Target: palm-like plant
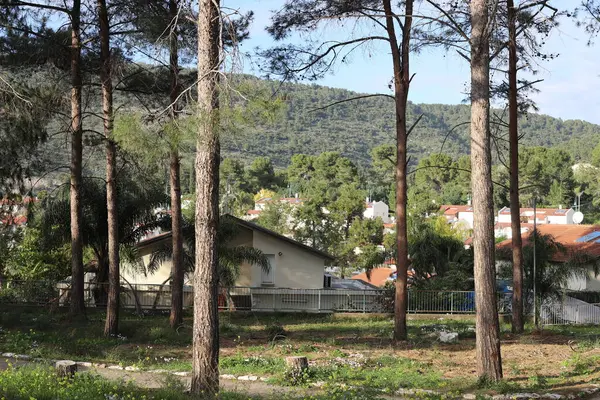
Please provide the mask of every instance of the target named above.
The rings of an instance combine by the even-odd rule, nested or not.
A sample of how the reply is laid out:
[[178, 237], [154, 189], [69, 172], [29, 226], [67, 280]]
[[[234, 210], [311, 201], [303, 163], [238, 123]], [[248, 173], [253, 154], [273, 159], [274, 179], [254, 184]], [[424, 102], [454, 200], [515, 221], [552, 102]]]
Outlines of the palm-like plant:
[[[534, 280], [533, 271], [533, 241], [535, 240], [536, 267], [535, 276], [536, 291], [538, 298], [543, 301], [557, 299], [562, 295], [569, 281], [574, 278], [586, 278], [591, 270], [597, 275], [600, 271], [600, 265], [598, 260], [583, 253], [568, 253], [566, 248], [560, 243], [556, 241], [552, 235], [542, 234], [537, 231], [535, 235], [531, 234], [529, 243], [523, 248], [524, 258], [524, 288], [526, 292], [533, 293], [533, 284]], [[566, 262], [553, 262], [554, 257], [559, 254], [566, 255]]]
[[[529, 234], [529, 242], [523, 247], [524, 265], [524, 288], [526, 303], [531, 309], [533, 305], [533, 296], [534, 280], [538, 304], [560, 299], [563, 295], [569, 281], [574, 278], [586, 278], [592, 270], [597, 276], [600, 272], [600, 263], [597, 258], [591, 257], [584, 252], [580, 253], [571, 253], [551, 235], [536, 231]], [[512, 265], [507, 263], [500, 271], [501, 277], [508, 280], [512, 279]], [[511, 260], [511, 249], [498, 252], [498, 258], [504, 260]], [[561, 259], [565, 259], [565, 262], [558, 262], [554, 261], [559, 254]], [[535, 280], [534, 277], [534, 241], [535, 243]]]
[[[225, 288], [234, 286], [240, 274], [240, 266], [244, 263], [252, 264], [260, 266], [263, 270], [268, 272], [270, 268], [269, 260], [261, 250], [248, 246], [241, 245], [237, 246], [228, 246], [237, 233], [238, 227], [233, 218], [226, 215], [220, 219], [217, 237], [218, 249], [218, 275], [220, 287]], [[194, 223], [185, 217], [183, 220], [184, 256], [184, 265], [186, 272], [192, 272], [195, 267], [195, 234]], [[145, 273], [151, 274], [157, 271], [164, 262], [171, 259], [172, 255], [172, 248], [171, 243], [165, 243], [153, 252], [147, 265], [138, 262], [137, 264], [140, 268], [144, 268]]]
[[[118, 182], [118, 227], [119, 241], [122, 248], [130, 248], [149, 232], [161, 226], [163, 217], [155, 210], [166, 204], [167, 198], [162, 189], [156, 186], [142, 187], [134, 182], [121, 176]], [[83, 244], [93, 252], [96, 266], [95, 282], [102, 284], [107, 282], [108, 276], [108, 230], [107, 221], [106, 190], [104, 181], [100, 179], [89, 178], [84, 180], [81, 191], [83, 210], [83, 219], [82, 232]], [[45, 199], [42, 204], [42, 211], [40, 216], [40, 224], [45, 245], [50, 247], [70, 242], [70, 230], [69, 225], [70, 213], [68, 185], [64, 190], [60, 190], [57, 195]], [[106, 292], [101, 289], [97, 296]], [[95, 298], [102, 304], [102, 299]]]

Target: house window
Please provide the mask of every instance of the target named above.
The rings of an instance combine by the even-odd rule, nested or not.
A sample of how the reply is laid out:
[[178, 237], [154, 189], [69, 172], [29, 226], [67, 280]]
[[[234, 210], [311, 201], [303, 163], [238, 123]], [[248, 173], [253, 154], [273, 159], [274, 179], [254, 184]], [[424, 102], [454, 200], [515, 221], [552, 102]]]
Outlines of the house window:
[[274, 285], [275, 262], [275, 255], [273, 254], [266, 254], [267, 259], [268, 257], [270, 267], [268, 271], [265, 271], [265, 270], [261, 268], [261, 285], [265, 285], [266, 286], [270, 285]]
[[332, 278], [332, 277], [333, 276], [325, 274], [327, 275], [324, 275], [324, 288], [331, 288]]

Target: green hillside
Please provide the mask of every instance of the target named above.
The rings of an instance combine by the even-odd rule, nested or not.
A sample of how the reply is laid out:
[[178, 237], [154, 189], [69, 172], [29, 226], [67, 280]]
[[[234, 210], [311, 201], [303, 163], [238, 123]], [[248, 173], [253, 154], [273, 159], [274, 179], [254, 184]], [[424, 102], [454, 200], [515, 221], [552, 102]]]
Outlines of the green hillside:
[[[354, 92], [314, 85], [292, 84], [279, 85], [271, 82], [263, 82], [287, 96], [287, 115], [272, 126], [263, 126], [253, 130], [241, 140], [226, 140], [225, 152], [244, 158], [256, 155], [270, 156], [280, 165], [285, 165], [290, 156], [297, 153], [316, 154], [325, 151], [338, 151], [360, 163], [369, 163], [369, 150], [383, 143], [393, 143], [394, 137], [393, 103], [391, 99], [384, 97], [369, 98], [340, 104], [322, 110], [311, 111], [338, 101], [360, 95]], [[470, 118], [469, 105], [409, 104], [409, 124], [423, 113], [423, 117], [409, 138], [409, 150], [412, 164], [425, 154], [442, 151], [451, 155], [460, 155], [469, 153], [468, 122]], [[558, 146], [569, 151], [575, 160], [588, 159], [593, 148], [600, 140], [600, 126], [577, 120], [564, 121], [544, 115], [530, 114], [520, 120], [520, 132], [524, 135], [522, 143], [527, 146]], [[499, 129], [498, 135], [502, 135], [505, 130]]]
[[[359, 95], [350, 91], [314, 85], [261, 81], [249, 77], [261, 88], [284, 98], [286, 106], [282, 116], [271, 123], [246, 129], [223, 137], [223, 156], [239, 158], [247, 162], [257, 156], [270, 156], [277, 166], [286, 166], [291, 156], [298, 153], [317, 154], [326, 151], [337, 151], [363, 165], [370, 163], [369, 151], [374, 147], [384, 143], [394, 143], [393, 105], [391, 99], [384, 97], [374, 97], [340, 104], [320, 110], [315, 110], [333, 103]], [[434, 152], [443, 152], [453, 156], [469, 153], [468, 127], [469, 105], [410, 104], [409, 124], [423, 113], [423, 117], [409, 138], [409, 151], [413, 165], [424, 155]], [[600, 126], [582, 121], [564, 121], [544, 115], [532, 114], [522, 118], [520, 124], [521, 132], [524, 136], [522, 143], [527, 146], [558, 146], [569, 151], [575, 160], [589, 160], [592, 149], [600, 140]], [[68, 167], [69, 145], [65, 134], [53, 136], [51, 140], [40, 149], [38, 171], [41, 173], [60, 166]], [[103, 148], [89, 146], [84, 150], [85, 166], [88, 174], [104, 174]], [[141, 97], [116, 92], [115, 99], [121, 112], [144, 111], [139, 102]], [[99, 93], [87, 93], [87, 111], [100, 110]], [[101, 130], [101, 120], [91, 115], [85, 119], [85, 129]], [[155, 104], [161, 104], [159, 99], [147, 99]], [[503, 129], [493, 128], [502, 136]], [[188, 154], [186, 158], [191, 159], [192, 155]]]

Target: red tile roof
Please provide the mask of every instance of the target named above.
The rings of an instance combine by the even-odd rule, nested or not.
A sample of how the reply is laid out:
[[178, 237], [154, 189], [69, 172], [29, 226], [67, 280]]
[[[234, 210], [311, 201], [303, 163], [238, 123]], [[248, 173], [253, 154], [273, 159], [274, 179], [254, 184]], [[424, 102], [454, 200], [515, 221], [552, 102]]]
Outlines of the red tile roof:
[[[564, 262], [569, 260], [573, 254], [585, 254], [592, 257], [600, 257], [600, 243], [595, 242], [600, 238], [600, 225], [569, 225], [547, 224], [541, 224], [537, 227], [539, 234], [549, 235], [553, 236], [554, 240], [566, 248], [564, 253], [556, 253], [552, 260], [556, 262]], [[508, 252], [512, 247], [512, 241], [509, 239], [498, 244], [496, 248], [500, 252]], [[533, 230], [523, 234], [523, 246], [529, 244]], [[598, 236], [591, 240], [582, 242], [578, 242], [581, 238], [598, 231]]]
[[352, 277], [351, 279], [358, 279], [363, 281], [374, 285], [378, 287], [383, 287], [391, 276], [395, 273], [395, 270], [388, 268], [373, 268], [370, 273], [370, 278], [368, 278], [366, 272], [361, 273]]
[[248, 210], [247, 213], [249, 215], [260, 215], [262, 212], [262, 210], [258, 210], [252, 209], [253, 210]]
[[441, 212], [445, 215], [450, 216], [455, 215], [460, 212], [472, 212], [473, 210], [472, 206], [468, 205], [442, 205], [440, 208], [440, 212]]

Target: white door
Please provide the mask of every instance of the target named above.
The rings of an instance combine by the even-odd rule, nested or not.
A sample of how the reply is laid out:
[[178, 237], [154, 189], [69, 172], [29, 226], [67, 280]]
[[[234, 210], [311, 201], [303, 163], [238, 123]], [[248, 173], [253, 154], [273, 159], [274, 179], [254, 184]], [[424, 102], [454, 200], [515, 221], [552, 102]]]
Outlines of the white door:
[[266, 271], [260, 267], [261, 269], [261, 285], [267, 286], [271, 286], [274, 285], [275, 262], [275, 255], [273, 254], [266, 254], [267, 259], [268, 257], [270, 267], [268, 271]]

